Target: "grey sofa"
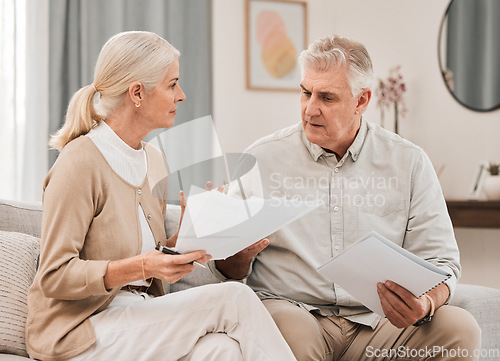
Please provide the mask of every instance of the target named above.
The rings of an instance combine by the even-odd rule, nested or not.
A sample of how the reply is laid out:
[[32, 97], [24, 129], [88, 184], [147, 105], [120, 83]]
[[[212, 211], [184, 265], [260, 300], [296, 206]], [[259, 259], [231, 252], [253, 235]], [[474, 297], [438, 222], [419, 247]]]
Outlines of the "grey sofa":
[[[39, 244], [41, 217], [42, 212], [40, 203], [17, 202], [0, 200], [0, 355], [0, 361], [13, 360], [22, 360], [27, 358], [24, 342], [24, 325], [26, 314], [26, 293], [32, 281], [36, 268], [39, 249]], [[478, 322], [482, 330], [483, 338], [482, 355], [481, 360], [500, 360], [500, 290], [471, 285], [459, 285], [451, 304], [465, 309], [472, 313]], [[192, 273], [173, 285], [169, 286], [169, 293], [200, 285], [219, 281], [207, 270], [199, 268]], [[174, 206], [169, 209], [169, 222], [167, 222], [167, 232], [173, 233], [176, 229], [179, 216], [179, 209]]]

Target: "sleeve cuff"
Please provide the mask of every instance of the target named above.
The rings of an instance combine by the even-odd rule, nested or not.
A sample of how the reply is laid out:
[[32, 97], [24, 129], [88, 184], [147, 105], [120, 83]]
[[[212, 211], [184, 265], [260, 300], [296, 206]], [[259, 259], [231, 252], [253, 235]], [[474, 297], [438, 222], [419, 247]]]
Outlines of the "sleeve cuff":
[[106, 289], [104, 282], [104, 277], [106, 274], [109, 261], [88, 261], [86, 272], [86, 280], [87, 288], [91, 295], [95, 296], [98, 295], [105, 295], [110, 293], [110, 291]]
[[451, 300], [455, 291], [458, 280], [455, 275], [452, 275], [449, 279], [444, 282], [447, 286], [449, 290], [449, 296], [445, 303], [446, 306]]
[[224, 276], [217, 268], [215, 264], [215, 261], [211, 260], [206, 263], [207, 264], [209, 269], [214, 276], [218, 279], [222, 281], [225, 281], [230, 280]]
[[221, 273], [217, 268], [214, 260], [211, 260], [207, 262], [209, 269], [216, 278], [224, 282], [227, 281], [244, 281], [250, 275], [252, 271], [253, 259], [251, 263], [248, 271], [245, 276], [241, 279], [236, 279], [238, 280], [228, 278]]

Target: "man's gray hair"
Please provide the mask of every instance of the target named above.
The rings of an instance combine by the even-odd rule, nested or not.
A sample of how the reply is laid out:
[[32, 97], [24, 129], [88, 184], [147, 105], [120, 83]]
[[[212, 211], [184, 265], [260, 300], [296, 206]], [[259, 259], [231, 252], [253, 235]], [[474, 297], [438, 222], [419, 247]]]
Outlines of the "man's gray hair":
[[299, 57], [299, 62], [302, 76], [305, 70], [309, 68], [318, 71], [327, 71], [335, 67], [346, 67], [347, 71], [347, 79], [353, 96], [359, 94], [363, 89], [371, 87], [373, 82], [373, 71], [371, 59], [364, 45], [358, 42], [335, 35], [332, 37], [323, 37], [310, 44], [308, 48], [301, 53]]

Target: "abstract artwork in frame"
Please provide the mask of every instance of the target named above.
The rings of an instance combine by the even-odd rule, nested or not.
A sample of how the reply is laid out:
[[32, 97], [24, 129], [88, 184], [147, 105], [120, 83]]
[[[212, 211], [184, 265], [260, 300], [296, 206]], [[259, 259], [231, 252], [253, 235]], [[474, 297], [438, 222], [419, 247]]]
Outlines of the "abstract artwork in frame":
[[301, 51], [307, 47], [307, 3], [303, 1], [277, 0], [246, 0], [246, 83], [248, 89], [258, 90], [299, 91], [300, 71], [297, 59]]

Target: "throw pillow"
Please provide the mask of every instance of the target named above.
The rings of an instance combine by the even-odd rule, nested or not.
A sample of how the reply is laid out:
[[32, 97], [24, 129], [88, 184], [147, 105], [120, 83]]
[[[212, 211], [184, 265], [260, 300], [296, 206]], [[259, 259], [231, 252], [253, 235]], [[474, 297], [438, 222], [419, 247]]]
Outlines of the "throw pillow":
[[40, 241], [38, 238], [21, 233], [0, 231], [0, 347], [0, 352], [13, 354], [28, 357], [25, 345], [25, 326], [27, 314], [27, 297], [28, 291], [32, 283], [36, 272], [39, 253]]

